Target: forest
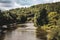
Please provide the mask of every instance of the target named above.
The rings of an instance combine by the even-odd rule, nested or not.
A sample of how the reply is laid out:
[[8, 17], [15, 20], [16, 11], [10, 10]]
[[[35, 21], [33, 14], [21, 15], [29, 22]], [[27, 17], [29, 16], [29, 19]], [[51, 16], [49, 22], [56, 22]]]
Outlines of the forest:
[[39, 39], [48, 40], [60, 40], [60, 2], [55, 2], [57, 3], [50, 3], [42, 4], [34, 5], [30, 7], [26, 8], [25, 6], [25, 8], [21, 7], [23, 8], [18, 8], [5, 11], [0, 10], [0, 26], [5, 25], [13, 24], [14, 23], [21, 24], [27, 22], [33, 22], [35, 27], [39, 27], [35, 30], [37, 30], [36, 35], [37, 33], [37, 37], [41, 38]]

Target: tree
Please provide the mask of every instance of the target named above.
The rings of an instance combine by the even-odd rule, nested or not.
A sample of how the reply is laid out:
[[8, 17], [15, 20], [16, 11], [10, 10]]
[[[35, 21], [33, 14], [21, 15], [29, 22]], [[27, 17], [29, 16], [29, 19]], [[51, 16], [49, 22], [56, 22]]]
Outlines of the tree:
[[43, 24], [48, 24], [48, 21], [47, 14], [48, 16], [47, 11], [44, 7], [37, 16], [38, 16], [36, 19], [37, 22], [36, 23], [41, 26], [45, 25]]
[[23, 15], [18, 16], [17, 19], [17, 23], [25, 23], [27, 21], [27, 17], [26, 16], [22, 14]]
[[4, 25], [3, 24], [3, 13], [0, 9], [0, 26]]
[[9, 13], [9, 14], [13, 19], [12, 18], [13, 22], [16, 22], [17, 15], [10, 12]]
[[58, 13], [56, 12], [50, 12], [48, 15], [49, 23], [52, 24], [57, 25], [58, 15]]

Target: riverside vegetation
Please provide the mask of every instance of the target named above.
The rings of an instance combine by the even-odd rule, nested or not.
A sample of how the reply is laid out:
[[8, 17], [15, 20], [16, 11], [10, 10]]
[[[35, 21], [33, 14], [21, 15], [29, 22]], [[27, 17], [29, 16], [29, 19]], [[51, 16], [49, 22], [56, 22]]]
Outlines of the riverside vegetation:
[[[24, 7], [26, 8], [20, 8], [12, 9], [8, 11], [9, 10], [5, 11], [1, 11], [0, 9], [0, 26], [5, 25], [7, 25], [15, 23], [19, 24], [22, 23], [29, 22], [33, 22], [34, 24], [34, 26], [38, 27], [37, 30], [37, 32], [36, 33], [38, 38], [45, 40], [60, 40], [60, 2], [56, 2], [58, 3], [52, 3], [40, 4], [32, 6], [28, 8]], [[8, 27], [9, 27], [9, 26], [8, 25]]]

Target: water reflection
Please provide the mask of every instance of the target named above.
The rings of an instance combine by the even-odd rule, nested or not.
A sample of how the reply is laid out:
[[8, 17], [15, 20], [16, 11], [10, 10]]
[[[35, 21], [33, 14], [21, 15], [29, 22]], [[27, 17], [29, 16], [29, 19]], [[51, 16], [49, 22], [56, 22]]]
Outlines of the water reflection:
[[[26, 27], [22, 28], [21, 27], [16, 29], [12, 31], [7, 31], [7, 33], [5, 34], [1, 34], [0, 38], [2, 38], [0, 40], [41, 40], [37, 38], [36, 37], [36, 30], [34, 29], [32, 30], [30, 26], [30, 25], [33, 26], [33, 25], [30, 24], [28, 25], [30, 29], [24, 28]], [[32, 28], [33, 28], [34, 27], [32, 27]]]
[[0, 34], [0, 40], [4, 40], [5, 34], [6, 33], [2, 32]]
[[[18, 28], [19, 29], [13, 30], [13, 31], [7, 31], [7, 33], [1, 33], [1, 35], [0, 35], [0, 40], [38, 40], [36, 37], [36, 34], [35, 31], [32, 31], [32, 30], [26, 30], [24, 28]], [[39, 40], [41, 40], [39, 39]]]
[[35, 31], [28, 31], [23, 28], [18, 29], [20, 28], [17, 29], [11, 32], [9, 32], [5, 35], [5, 39], [3, 40], [36, 40], [36, 36]]

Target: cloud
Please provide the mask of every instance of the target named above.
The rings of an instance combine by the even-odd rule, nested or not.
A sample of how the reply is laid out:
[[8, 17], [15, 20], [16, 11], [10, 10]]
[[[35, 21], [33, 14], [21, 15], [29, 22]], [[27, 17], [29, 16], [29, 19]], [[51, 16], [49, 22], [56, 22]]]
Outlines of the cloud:
[[45, 0], [45, 2], [49, 3], [56, 2], [60, 2], [60, 0]]
[[19, 4], [15, 2], [14, 3], [13, 9], [14, 8], [24, 7], [28, 7], [30, 6], [24, 5]]
[[0, 8], [1, 10], [5, 10], [6, 8], [6, 10], [12, 8], [13, 7], [12, 3], [13, 5], [13, 0], [9, 1], [11, 0], [0, 0]]
[[58, 2], [60, 1], [60, 0], [0, 0], [0, 9], [6, 9], [6, 10], [14, 8], [26, 7], [30, 7], [29, 6], [38, 4], [45, 3]]
[[[29, 7], [30, 5], [26, 3], [25, 4], [22, 2], [20, 0], [19, 2], [16, 2], [16, 0], [0, 0], [0, 8], [1, 10], [5, 10], [6, 9], [6, 10], [9, 10], [9, 9], [20, 8], [20, 7]], [[24, 1], [24, 2], [26, 2]], [[21, 3], [20, 2], [21, 2]], [[22, 4], [23, 3], [23, 4]], [[24, 4], [24, 5], [23, 4]], [[29, 5], [29, 6], [28, 5]]]
[[53, 2], [60, 2], [60, 0], [53, 0]]
[[25, 5], [23, 6], [28, 5], [32, 5], [33, 4], [33, 0], [17, 0], [15, 1], [21, 5]]

